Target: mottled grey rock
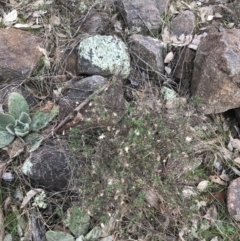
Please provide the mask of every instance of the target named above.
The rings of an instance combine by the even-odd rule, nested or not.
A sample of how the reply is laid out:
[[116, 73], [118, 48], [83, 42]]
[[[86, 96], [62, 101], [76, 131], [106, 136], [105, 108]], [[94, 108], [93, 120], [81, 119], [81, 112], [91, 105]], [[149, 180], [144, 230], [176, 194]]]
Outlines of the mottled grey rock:
[[145, 70], [152, 72], [163, 74], [164, 72], [164, 65], [163, 61], [162, 50], [163, 46], [159, 40], [151, 37], [147, 37], [137, 34], [135, 34], [130, 37], [129, 42], [129, 47], [133, 53], [133, 57], [135, 61], [136, 65], [137, 64]]
[[73, 241], [75, 240], [73, 236], [67, 233], [60, 231], [49, 231], [47, 232], [46, 233], [46, 237], [47, 241]]
[[84, 74], [95, 75], [99, 75], [107, 77], [116, 74], [120, 76], [124, 79], [127, 78], [130, 72], [130, 58], [125, 43], [120, 39], [115, 36], [106, 36], [97, 35], [90, 37], [86, 38], [81, 41], [79, 46], [78, 67], [79, 73]]
[[42, 55], [42, 53], [38, 50], [38, 46], [43, 47], [43, 40], [40, 38], [30, 33], [25, 31], [19, 30], [13, 28], [7, 29], [0, 28], [0, 81], [5, 80], [18, 80], [23, 78], [30, 74], [34, 69], [37, 65]]
[[240, 210], [239, 206], [240, 200], [240, 188], [239, 190], [240, 182], [240, 178], [236, 178], [238, 179], [234, 179], [230, 184], [228, 188], [227, 199], [227, 205], [228, 211], [231, 217], [237, 221], [240, 221]]
[[26, 175], [33, 181], [36, 186], [43, 186], [47, 188], [55, 190], [59, 190], [65, 188], [69, 183], [71, 176], [71, 166], [70, 168], [71, 162], [70, 163], [71, 155], [66, 151], [60, 149], [62, 148], [52, 145], [43, 145], [33, 152], [30, 156], [24, 163], [22, 167], [22, 172]]
[[82, 128], [105, 126], [105, 127], [117, 124], [122, 118], [126, 114], [127, 108], [126, 101], [124, 97], [123, 91], [122, 84], [121, 80], [113, 82], [105, 91], [95, 97], [94, 100], [81, 111], [84, 117], [84, 119], [81, 123]]
[[106, 81], [107, 80], [103, 77], [98, 75], [93, 75], [95, 76], [88, 77], [74, 83], [69, 83], [68, 85], [69, 89], [65, 96], [59, 100], [59, 104], [60, 108], [59, 113], [59, 118], [62, 119], [72, 112], [74, 108], [79, 104], [76, 104], [84, 100], [102, 86]]
[[158, 33], [159, 30], [162, 24], [161, 15], [165, 12], [169, 2], [169, 0], [116, 0], [117, 6], [123, 17], [127, 26], [131, 29], [135, 31], [139, 28], [139, 29], [140, 30], [136, 32], [148, 31], [156, 33]]
[[219, 113], [232, 109], [240, 107], [240, 90], [239, 86], [240, 82], [240, 30], [233, 29], [231, 30], [227, 30], [220, 33], [213, 33], [208, 35], [202, 39], [198, 47], [194, 64], [193, 76], [191, 86], [191, 91], [193, 96], [197, 102], [199, 110], [206, 114]]
[[97, 34], [95, 33], [102, 34], [107, 34], [111, 28], [112, 30], [113, 28], [110, 19], [107, 13], [103, 12], [93, 12], [88, 16], [82, 25], [81, 30], [82, 31], [91, 34]]
[[193, 32], [195, 24], [195, 16], [193, 12], [188, 10], [186, 10], [184, 11], [171, 20], [170, 27], [170, 29], [171, 33], [177, 36], [179, 36], [182, 34], [188, 35], [189, 34], [193, 34]]

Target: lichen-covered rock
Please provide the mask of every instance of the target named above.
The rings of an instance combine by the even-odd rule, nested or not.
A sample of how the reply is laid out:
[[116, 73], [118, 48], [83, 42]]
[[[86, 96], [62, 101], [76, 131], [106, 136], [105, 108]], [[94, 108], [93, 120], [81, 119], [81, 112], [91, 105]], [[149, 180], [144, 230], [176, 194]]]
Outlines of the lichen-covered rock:
[[55, 190], [59, 190], [65, 188], [68, 184], [70, 180], [71, 176], [71, 172], [70, 161], [71, 157], [68, 152], [60, 149], [60, 148], [53, 145], [43, 145], [31, 154], [29, 158], [25, 161], [22, 167], [22, 172], [26, 175], [33, 181], [36, 186], [43, 186], [47, 188]]
[[191, 91], [194, 98], [198, 103], [199, 110], [206, 114], [220, 113], [232, 109], [240, 107], [240, 90], [239, 86], [240, 82], [240, 30], [236, 29], [228, 30], [219, 33], [213, 33], [208, 35], [202, 39], [198, 47], [194, 64], [193, 76], [191, 86]]
[[79, 47], [79, 54], [78, 65], [79, 73], [83, 74], [107, 76], [115, 75], [116, 74], [120, 76], [124, 79], [127, 78], [130, 72], [130, 59], [128, 51], [126, 46], [124, 42], [115, 36], [106, 36], [96, 35], [91, 37], [86, 38], [81, 41]]
[[74, 207], [69, 208], [67, 212], [67, 219], [65, 220], [65, 224], [69, 229], [73, 235], [77, 237], [81, 235], [86, 235], [88, 231], [90, 223], [90, 216], [84, 211], [80, 208], [76, 206], [72, 206]]
[[5, 80], [14, 80], [14, 79], [18, 80], [30, 74], [34, 69], [37, 65], [42, 55], [37, 46], [43, 47], [43, 40], [40, 38], [28, 32], [12, 28], [10, 29], [6, 29], [0, 28], [0, 81]]
[[136, 64], [137, 64], [145, 70], [159, 74], [163, 74], [164, 72], [164, 65], [163, 61], [162, 50], [163, 46], [159, 40], [151, 37], [146, 37], [139, 34], [135, 34], [130, 37], [129, 46], [131, 50], [134, 54], [133, 55]]
[[233, 180], [230, 184], [228, 188], [227, 199], [227, 205], [228, 211], [232, 218], [236, 220], [236, 221], [240, 221], [240, 209], [239, 205], [240, 201], [240, 188], [239, 190], [240, 182], [240, 178], [236, 178], [238, 179]]
[[67, 233], [60, 231], [49, 231], [47, 232], [46, 233], [46, 237], [47, 241], [73, 241], [75, 240], [73, 236]]
[[130, 29], [136, 32], [150, 31], [152, 33], [157, 33], [162, 25], [161, 14], [163, 14], [168, 6], [169, 0], [156, 0], [158, 1], [152, 0], [117, 0], [116, 2], [119, 10], [124, 18], [125, 22]]

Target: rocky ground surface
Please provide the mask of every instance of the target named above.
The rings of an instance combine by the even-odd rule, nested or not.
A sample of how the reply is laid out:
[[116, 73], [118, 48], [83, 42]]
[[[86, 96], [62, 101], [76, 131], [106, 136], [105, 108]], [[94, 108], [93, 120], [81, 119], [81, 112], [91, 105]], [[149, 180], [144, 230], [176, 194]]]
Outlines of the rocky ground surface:
[[0, 190], [0, 241], [92, 241], [96, 240], [107, 241], [125, 240], [204, 241], [239, 240], [240, 203], [240, 87], [240, 4], [238, 0], [89, 0], [40, 0], [36, 1], [7, 0], [0, 2]]

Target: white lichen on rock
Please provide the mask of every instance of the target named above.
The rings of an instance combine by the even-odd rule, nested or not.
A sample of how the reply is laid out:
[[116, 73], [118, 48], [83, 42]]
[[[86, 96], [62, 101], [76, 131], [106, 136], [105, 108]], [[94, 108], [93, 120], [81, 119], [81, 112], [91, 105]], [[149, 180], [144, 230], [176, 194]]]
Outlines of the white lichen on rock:
[[[127, 78], [130, 72], [130, 59], [129, 54], [127, 50], [127, 47], [123, 41], [115, 36], [106, 36], [96, 35], [82, 40], [79, 46], [79, 61], [80, 71], [85, 73], [92, 74], [92, 72], [96, 74], [96, 69], [101, 76], [101, 71], [105, 73], [102, 75], [111, 75], [118, 74], [123, 78]], [[88, 61], [91, 66], [86, 68], [82, 68], [84, 60]]]
[[27, 174], [31, 173], [32, 167], [33, 165], [31, 161], [31, 158], [28, 158], [24, 163], [22, 167], [22, 171], [24, 175], [29, 175]]

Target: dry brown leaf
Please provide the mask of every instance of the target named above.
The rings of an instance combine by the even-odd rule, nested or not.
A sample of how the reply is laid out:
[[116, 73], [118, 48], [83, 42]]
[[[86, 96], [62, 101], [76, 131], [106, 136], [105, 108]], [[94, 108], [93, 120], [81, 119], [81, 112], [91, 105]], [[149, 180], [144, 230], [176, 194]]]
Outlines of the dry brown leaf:
[[210, 179], [211, 181], [220, 185], [225, 185], [223, 186], [227, 185], [227, 182], [223, 181], [219, 176], [215, 175], [211, 176], [210, 175]]
[[42, 48], [39, 46], [38, 45], [38, 49], [44, 56], [44, 62], [46, 67], [49, 68], [50, 68], [50, 60], [48, 56], [49, 55], [46, 49]]
[[6, 214], [11, 203], [11, 198], [12, 197], [8, 196], [5, 201], [4, 204], [4, 210]]
[[231, 137], [233, 136], [230, 136], [230, 142], [233, 148], [234, 148], [240, 151], [240, 140], [239, 139], [235, 139]]
[[228, 182], [230, 181], [230, 177], [223, 171], [221, 175], [220, 176], [220, 177], [223, 181]]
[[165, 27], [163, 31], [162, 37], [162, 41], [166, 43], [167, 43], [171, 42], [170, 38], [170, 34], [168, 28], [169, 27]]
[[1, 180], [2, 176], [4, 173], [6, 169], [7, 165], [6, 163], [0, 162], [0, 178]]
[[232, 154], [227, 148], [223, 147], [219, 147], [218, 151], [219, 151], [222, 157], [227, 161], [232, 159]]
[[202, 181], [197, 185], [197, 189], [200, 191], [202, 191], [206, 190], [206, 189], [208, 186], [209, 185], [209, 181], [205, 180], [203, 181]]
[[61, 24], [61, 20], [58, 16], [54, 15], [51, 17], [51, 23], [55, 26], [59, 26]]
[[238, 157], [233, 160], [235, 163], [240, 165], [240, 157]]
[[146, 200], [150, 205], [151, 206], [156, 208], [157, 209], [158, 209], [158, 205], [160, 200], [159, 200], [158, 196], [154, 190], [148, 189], [149, 190], [145, 190]]
[[171, 52], [169, 52], [166, 56], [164, 60], [164, 63], [169, 63], [173, 60], [174, 56], [174, 54], [171, 50]]
[[226, 192], [224, 191], [220, 191], [222, 192], [215, 192], [211, 193], [209, 198], [212, 199], [213, 199], [214, 202], [215, 198], [217, 200], [220, 202], [224, 202], [226, 198]]
[[42, 192], [44, 190], [39, 188], [37, 189], [33, 189], [28, 192], [24, 198], [20, 208], [22, 209], [23, 208], [27, 205], [32, 198], [33, 197], [37, 194]]
[[222, 15], [219, 13], [215, 13], [214, 16], [216, 18], [222, 18]]
[[217, 219], [217, 209], [215, 205], [213, 203], [209, 208], [206, 213], [203, 217], [204, 218], [210, 221], [216, 221]]
[[24, 148], [24, 143], [18, 138], [16, 138], [6, 149], [8, 154], [10, 158], [13, 158], [19, 156], [22, 152], [23, 154]]

